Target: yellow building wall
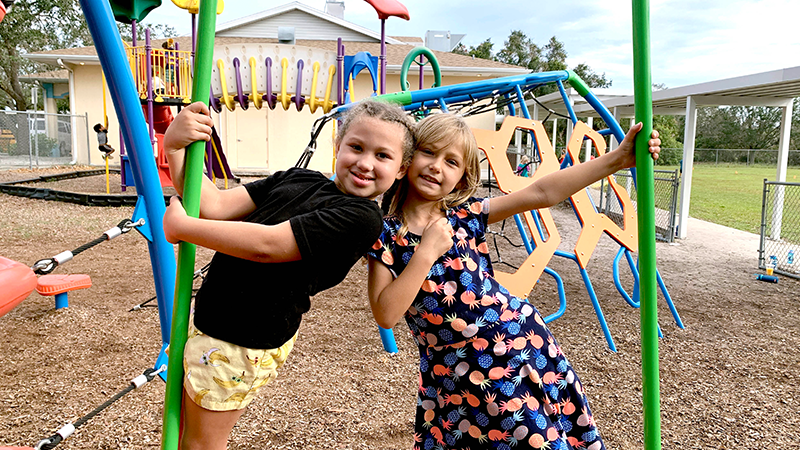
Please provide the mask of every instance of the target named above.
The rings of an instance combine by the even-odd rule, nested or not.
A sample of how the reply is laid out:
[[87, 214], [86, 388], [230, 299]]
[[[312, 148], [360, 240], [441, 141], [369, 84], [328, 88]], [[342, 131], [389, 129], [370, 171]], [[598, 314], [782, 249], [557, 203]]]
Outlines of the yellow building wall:
[[[88, 136], [82, 120], [72, 120], [78, 123], [78, 128], [73, 122], [73, 128], [76, 132], [77, 145], [76, 150], [77, 164], [97, 166], [104, 166], [104, 162], [98, 149], [97, 135], [93, 129], [95, 124], [103, 124], [107, 114], [108, 120], [108, 144], [116, 150], [109, 162], [110, 167], [120, 168], [120, 127], [113, 101], [106, 85], [105, 92], [105, 109], [103, 102], [102, 72], [99, 65], [72, 66], [73, 77], [71, 103], [73, 114], [88, 116]], [[148, 151], [155, 158], [157, 149], [149, 147]], [[172, 106], [173, 115], [177, 114], [177, 108]], [[124, 152], [128, 153], [130, 149], [126, 147]], [[140, 155], [145, 153], [140, 151]]]
[[[104, 164], [98, 145], [96, 134], [93, 129], [94, 125], [98, 123], [104, 124], [102, 73], [100, 65], [86, 65], [72, 67], [73, 79], [71, 97], [72, 114], [86, 115], [88, 119], [87, 126], [83, 126], [82, 120], [74, 119], [72, 125], [77, 143], [74, 147], [78, 164], [84, 164], [100, 166]], [[108, 142], [117, 151], [109, 162], [111, 166], [119, 168], [120, 130], [115, 110], [108, 89], [106, 89], [106, 109], [108, 117]]]

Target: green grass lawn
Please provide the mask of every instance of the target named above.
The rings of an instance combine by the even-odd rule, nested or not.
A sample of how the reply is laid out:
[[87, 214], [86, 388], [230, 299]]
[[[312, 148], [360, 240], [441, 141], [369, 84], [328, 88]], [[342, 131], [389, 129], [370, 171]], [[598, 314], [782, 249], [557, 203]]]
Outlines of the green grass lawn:
[[[699, 219], [754, 233], [760, 233], [763, 182], [765, 178], [773, 182], [776, 177], [776, 166], [715, 165], [695, 164], [693, 170], [691, 198], [689, 216]], [[800, 168], [790, 167], [787, 172], [786, 182], [800, 183]], [[677, 167], [663, 166], [656, 166], [656, 169], [673, 170]]]

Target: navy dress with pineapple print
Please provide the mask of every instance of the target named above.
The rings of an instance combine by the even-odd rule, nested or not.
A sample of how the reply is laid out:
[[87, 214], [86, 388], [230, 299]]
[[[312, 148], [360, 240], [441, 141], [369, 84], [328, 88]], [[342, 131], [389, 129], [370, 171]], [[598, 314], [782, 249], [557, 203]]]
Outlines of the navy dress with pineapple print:
[[[453, 247], [434, 264], [405, 317], [420, 351], [418, 396], [415, 431], [415, 449], [585, 449], [596, 450], [604, 448], [589, 408], [582, 384], [536, 308], [526, 300], [512, 295], [494, 279], [486, 237], [489, 200], [471, 198], [465, 203], [448, 211], [447, 216], [455, 232]], [[387, 266], [395, 277], [404, 270], [421, 237], [410, 233], [398, 238], [401, 223], [396, 217], [386, 217], [382, 233], [369, 255]]]

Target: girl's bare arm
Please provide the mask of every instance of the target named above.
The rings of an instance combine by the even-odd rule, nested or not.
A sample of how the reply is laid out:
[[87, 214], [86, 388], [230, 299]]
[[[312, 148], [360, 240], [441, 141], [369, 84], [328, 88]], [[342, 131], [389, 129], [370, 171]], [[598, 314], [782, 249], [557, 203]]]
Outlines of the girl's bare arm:
[[[641, 123], [632, 126], [619, 148], [587, 162], [574, 165], [565, 169], [546, 175], [522, 190], [491, 199], [488, 221], [494, 223], [516, 214], [537, 209], [551, 207], [568, 198], [580, 190], [618, 171], [635, 165], [634, 140], [636, 135], [641, 128]], [[660, 150], [660, 139], [658, 139], [658, 132], [654, 131], [649, 144], [649, 150], [653, 158], [657, 160]]]
[[163, 219], [165, 235], [169, 242], [174, 243], [185, 241], [233, 256], [249, 260], [266, 263], [296, 261], [302, 258], [289, 221], [274, 225], [265, 225], [256, 223], [198, 218], [188, 216], [177, 198], [173, 197]]

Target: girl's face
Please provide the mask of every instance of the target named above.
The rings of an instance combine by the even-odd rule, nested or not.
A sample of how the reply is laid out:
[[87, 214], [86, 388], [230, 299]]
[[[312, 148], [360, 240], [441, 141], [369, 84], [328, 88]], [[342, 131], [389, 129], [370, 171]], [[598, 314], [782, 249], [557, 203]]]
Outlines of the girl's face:
[[347, 132], [342, 138], [337, 150], [336, 171], [335, 183], [342, 192], [359, 197], [374, 199], [391, 187], [395, 180], [402, 177], [403, 141], [406, 131], [401, 125], [369, 117], [365, 117], [351, 124]]
[[408, 169], [409, 196], [413, 195], [428, 201], [439, 201], [452, 192], [463, 179], [466, 167], [464, 152], [460, 145], [455, 145], [433, 144], [435, 145], [422, 146], [417, 150]]

